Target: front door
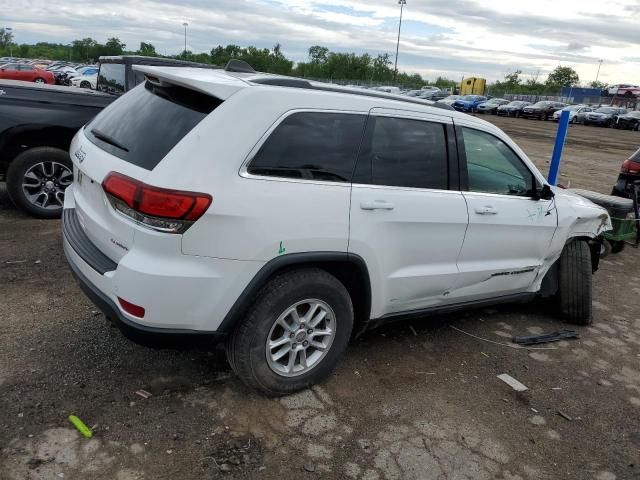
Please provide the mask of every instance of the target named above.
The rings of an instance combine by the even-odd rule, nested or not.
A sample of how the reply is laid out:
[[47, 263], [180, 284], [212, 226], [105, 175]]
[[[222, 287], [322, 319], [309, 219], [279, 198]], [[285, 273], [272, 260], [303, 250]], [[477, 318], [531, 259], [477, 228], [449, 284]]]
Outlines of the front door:
[[458, 262], [460, 276], [450, 296], [460, 301], [472, 301], [478, 299], [498, 297], [528, 291], [539, 273], [557, 226], [557, 216], [553, 200], [533, 200], [537, 181], [527, 166], [514, 151], [500, 138], [484, 131], [464, 127], [459, 130], [463, 137], [463, 156], [466, 160], [468, 179], [468, 191], [463, 192], [468, 208], [469, 224]]
[[458, 275], [456, 261], [461, 249], [468, 220], [465, 200], [458, 188], [450, 190], [448, 186], [458, 178], [450, 179], [449, 160], [455, 157], [452, 123], [450, 118], [396, 110], [373, 109], [369, 117], [364, 143], [360, 153], [353, 181], [351, 201], [349, 252], [360, 256], [366, 261], [372, 281], [372, 318], [387, 314], [421, 309], [445, 302], [448, 291], [454, 285]]

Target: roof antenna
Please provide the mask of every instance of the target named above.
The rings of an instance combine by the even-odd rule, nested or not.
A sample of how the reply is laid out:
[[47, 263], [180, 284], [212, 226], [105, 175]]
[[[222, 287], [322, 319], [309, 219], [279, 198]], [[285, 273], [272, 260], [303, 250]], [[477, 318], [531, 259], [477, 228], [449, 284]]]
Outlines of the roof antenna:
[[246, 62], [242, 60], [234, 59], [229, 60], [224, 69], [224, 70], [228, 72], [247, 73], [257, 73], [251, 66], [251, 65]]

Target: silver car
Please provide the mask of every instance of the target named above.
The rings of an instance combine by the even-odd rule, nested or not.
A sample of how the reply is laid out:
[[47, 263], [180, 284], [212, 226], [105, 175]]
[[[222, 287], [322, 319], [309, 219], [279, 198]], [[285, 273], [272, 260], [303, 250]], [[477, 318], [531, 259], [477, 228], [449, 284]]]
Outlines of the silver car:
[[562, 111], [569, 111], [569, 122], [575, 124], [580, 123], [584, 123], [584, 120], [587, 113], [595, 111], [593, 108], [586, 105], [572, 105], [566, 107], [561, 110], [554, 112], [553, 117], [553, 121], [559, 121]]

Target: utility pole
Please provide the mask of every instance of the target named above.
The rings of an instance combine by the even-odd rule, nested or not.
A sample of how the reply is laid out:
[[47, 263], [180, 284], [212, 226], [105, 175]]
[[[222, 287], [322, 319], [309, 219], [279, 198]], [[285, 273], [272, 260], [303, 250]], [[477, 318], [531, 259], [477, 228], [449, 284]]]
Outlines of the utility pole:
[[186, 21], [183, 23], [184, 29], [184, 51], [183, 55], [186, 60], [187, 50], [187, 28], [188, 24]]
[[595, 81], [595, 83], [597, 83], [599, 76], [601, 66], [603, 62], [603, 59], [599, 59], [601, 60], [598, 60], [598, 67], [596, 76]]
[[403, 10], [404, 5], [406, 5], [406, 0], [398, 0], [398, 4], [399, 4], [401, 8], [400, 13], [399, 26], [398, 31], [396, 51], [395, 59], [394, 74], [394, 81], [396, 80], [397, 74], [398, 69], [397, 68], [398, 59], [399, 45], [401, 30]]

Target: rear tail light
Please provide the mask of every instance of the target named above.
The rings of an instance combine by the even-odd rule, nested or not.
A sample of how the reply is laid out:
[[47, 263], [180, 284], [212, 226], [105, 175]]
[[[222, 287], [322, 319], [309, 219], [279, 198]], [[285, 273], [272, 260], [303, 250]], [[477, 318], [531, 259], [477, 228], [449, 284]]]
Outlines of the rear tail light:
[[139, 223], [152, 229], [169, 233], [183, 233], [197, 220], [204, 214], [212, 202], [212, 198], [209, 194], [172, 190], [151, 186], [125, 175], [115, 172], [110, 172], [103, 181], [102, 186], [111, 204], [115, 210]]
[[621, 173], [636, 174], [640, 174], [640, 163], [634, 161], [630, 159], [624, 161], [621, 167]]

